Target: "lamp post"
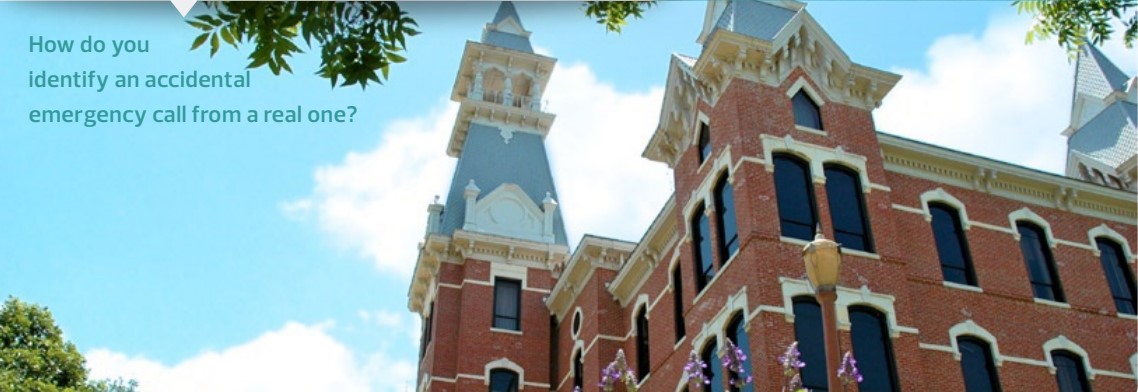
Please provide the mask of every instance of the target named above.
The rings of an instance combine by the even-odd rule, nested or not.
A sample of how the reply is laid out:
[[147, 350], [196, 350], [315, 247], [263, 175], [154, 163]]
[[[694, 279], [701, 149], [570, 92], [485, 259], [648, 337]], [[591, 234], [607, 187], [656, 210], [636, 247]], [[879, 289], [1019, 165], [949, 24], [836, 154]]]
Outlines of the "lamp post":
[[836, 288], [839, 278], [841, 259], [841, 249], [840, 244], [825, 238], [819, 225], [815, 239], [803, 248], [803, 259], [808, 278], [815, 291], [815, 296], [821, 307], [826, 359], [826, 369], [829, 392], [835, 392], [839, 390], [840, 385], [836, 372], [840, 362], [835, 306], [836, 298]]

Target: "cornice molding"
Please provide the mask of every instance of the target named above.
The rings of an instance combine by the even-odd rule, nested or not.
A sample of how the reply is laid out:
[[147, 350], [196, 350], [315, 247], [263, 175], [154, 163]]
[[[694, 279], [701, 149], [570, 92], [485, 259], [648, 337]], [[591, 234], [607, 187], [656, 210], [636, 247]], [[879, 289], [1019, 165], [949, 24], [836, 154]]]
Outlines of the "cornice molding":
[[1101, 186], [1058, 175], [1035, 170], [878, 132], [878, 140], [881, 145], [885, 169], [893, 172], [990, 194], [1031, 204], [1132, 225], [1138, 220], [1137, 196], [1130, 192]]

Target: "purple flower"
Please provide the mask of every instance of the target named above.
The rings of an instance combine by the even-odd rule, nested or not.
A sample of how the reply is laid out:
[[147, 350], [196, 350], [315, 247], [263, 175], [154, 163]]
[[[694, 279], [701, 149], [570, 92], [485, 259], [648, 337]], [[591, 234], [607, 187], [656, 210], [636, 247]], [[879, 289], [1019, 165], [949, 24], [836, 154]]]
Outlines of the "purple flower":
[[856, 366], [856, 361], [851, 352], [847, 351], [844, 355], [838, 370], [838, 376], [842, 381], [843, 385], [847, 385], [852, 382], [856, 381], [858, 383], [862, 382], [863, 378]]
[[689, 379], [689, 384], [693, 390], [703, 390], [703, 385], [710, 385], [710, 380], [707, 380], [703, 370], [707, 368], [707, 364], [702, 361], [694, 351], [690, 353], [689, 360], [685, 365], [683, 369], [685, 374], [687, 374]]
[[792, 342], [787, 348], [784, 354], [778, 357], [778, 360], [783, 369], [783, 391], [796, 392], [802, 391], [800, 371], [806, 364], [799, 359], [801, 355], [797, 347], [799, 342]]

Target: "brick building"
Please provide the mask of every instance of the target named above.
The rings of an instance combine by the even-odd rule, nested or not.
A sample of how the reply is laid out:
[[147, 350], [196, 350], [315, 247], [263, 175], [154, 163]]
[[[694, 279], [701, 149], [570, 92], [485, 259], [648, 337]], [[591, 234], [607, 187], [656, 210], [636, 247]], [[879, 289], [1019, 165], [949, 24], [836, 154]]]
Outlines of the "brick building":
[[728, 339], [750, 352], [751, 391], [779, 391], [782, 371], [774, 360], [797, 340], [804, 358], [803, 380], [813, 390], [825, 388], [819, 309], [805, 276], [801, 251], [818, 229], [844, 246], [836, 313], [842, 351], [853, 349], [865, 378], [860, 390], [1134, 391], [1138, 359], [1134, 273], [1136, 224], [1135, 78], [1125, 76], [1093, 46], [1080, 52], [1072, 108], [1066, 178], [876, 131], [872, 113], [900, 76], [852, 62], [798, 2], [710, 1], [699, 39], [703, 49], [698, 57], [672, 56], [659, 125], [642, 155], [673, 169], [675, 191], [638, 243], [586, 235], [573, 250], [568, 247], [543, 141], [555, 117], [539, 104], [555, 59], [533, 53], [528, 32], [510, 2], [503, 3], [478, 42], [467, 42], [451, 98], [461, 104], [447, 151], [458, 160], [447, 199], [428, 206], [428, 225], [409, 292], [409, 308], [424, 318], [418, 390], [440, 391], [595, 390], [603, 368], [623, 349], [644, 391], [681, 391], [688, 385], [683, 369], [692, 352], [710, 362], [711, 390], [725, 390], [728, 376], [717, 358]]

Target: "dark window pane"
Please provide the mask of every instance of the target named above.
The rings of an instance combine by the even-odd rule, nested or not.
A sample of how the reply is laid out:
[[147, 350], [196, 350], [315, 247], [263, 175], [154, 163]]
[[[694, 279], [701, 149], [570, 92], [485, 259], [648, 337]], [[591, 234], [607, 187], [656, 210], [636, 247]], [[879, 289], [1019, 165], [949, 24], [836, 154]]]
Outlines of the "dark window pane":
[[835, 239], [839, 243], [845, 248], [873, 252], [872, 242], [870, 237], [869, 224], [865, 210], [859, 174], [842, 166], [826, 165], [824, 171], [826, 178], [826, 188]]
[[1020, 246], [1029, 275], [1035, 297], [1037, 298], [1061, 302], [1065, 301], [1052, 256], [1042, 229], [1033, 224], [1022, 222], [1016, 222], [1017, 228], [1020, 238]]
[[931, 224], [944, 278], [945, 281], [975, 286], [976, 282], [969, 252], [960, 220], [958, 211], [946, 205], [940, 204], [930, 204], [929, 208], [932, 218]]
[[648, 321], [646, 317], [647, 305], [641, 308], [636, 317], [637, 347], [637, 376], [640, 381], [650, 372], [649, 334]]
[[[745, 375], [742, 377], [753, 376], [753, 369], [751, 365], [751, 353], [749, 349], [749, 338], [745, 329], [746, 325], [744, 322], [742, 314], [738, 314], [733, 317], [726, 330], [727, 336], [747, 357], [742, 366]], [[740, 378], [740, 375], [732, 371], [728, 370], [728, 381], [729, 389], [734, 392], [754, 392], [753, 383], [747, 383], [744, 387], [740, 388], [735, 387], [732, 381]]]
[[968, 337], [960, 337], [957, 341], [961, 356], [961, 365], [964, 377], [966, 392], [1000, 392], [1000, 387], [996, 371], [988, 343], [981, 340]]
[[712, 149], [710, 139], [710, 130], [708, 124], [702, 122], [700, 123], [699, 138], [699, 162], [702, 163], [711, 155]]
[[736, 213], [732, 186], [727, 181], [726, 173], [718, 182], [715, 192], [715, 199], [718, 211], [717, 222], [720, 235], [718, 245], [719, 253], [721, 262], [725, 262], [737, 251], [739, 246], [737, 229], [736, 224]]
[[776, 193], [782, 236], [810, 241], [814, 237], [817, 222], [812, 178], [808, 164], [800, 159], [789, 155], [780, 154], [773, 156]]
[[695, 261], [697, 281], [697, 291], [701, 291], [714, 276], [715, 272], [712, 255], [712, 248], [710, 234], [709, 221], [702, 206], [696, 210], [692, 223], [692, 228], [694, 229], [692, 241], [695, 247]]
[[858, 390], [871, 391], [898, 391], [894, 361], [885, 316], [876, 310], [865, 307], [851, 307], [849, 313], [851, 324], [851, 333], [854, 356], [857, 360], [857, 365], [864, 378]]
[[494, 328], [513, 330], [520, 330], [520, 281], [501, 279], [496, 279], [495, 283], [494, 314], [494, 319], [493, 324]]
[[825, 362], [825, 355], [824, 336], [821, 309], [818, 303], [812, 297], [796, 297], [793, 302], [795, 338], [798, 342], [798, 348], [800, 352], [800, 360], [807, 365], [801, 370], [801, 378], [803, 382], [803, 387], [811, 391], [828, 391], [827, 366]]
[[518, 392], [518, 377], [516, 373], [508, 370], [497, 369], [491, 371], [489, 392]]
[[701, 360], [708, 366], [705, 370], [705, 377], [710, 383], [707, 387], [706, 392], [724, 392], [722, 375], [723, 373], [722, 364], [719, 357], [716, 342], [712, 341], [704, 349], [701, 355]]
[[573, 361], [574, 371], [574, 386], [578, 388], [584, 388], [583, 362], [582, 353], [581, 351], [577, 351], [577, 353]]
[[804, 91], [800, 90], [792, 99], [795, 121], [796, 125], [808, 127], [820, 130], [823, 129], [818, 106], [814, 102]]
[[1090, 388], [1081, 357], [1073, 353], [1066, 351], [1057, 350], [1052, 352], [1052, 357], [1056, 370], [1056, 378], [1058, 386], [1060, 392], [1089, 392]]
[[1095, 241], [1100, 254], [1100, 260], [1118, 312], [1128, 314], [1135, 314], [1135, 287], [1134, 278], [1124, 256], [1122, 248], [1113, 241], [1100, 238]]
[[686, 332], [683, 313], [683, 289], [681, 268], [678, 266], [672, 270], [673, 294], [674, 315], [675, 335], [675, 341], [679, 341], [685, 336]]

